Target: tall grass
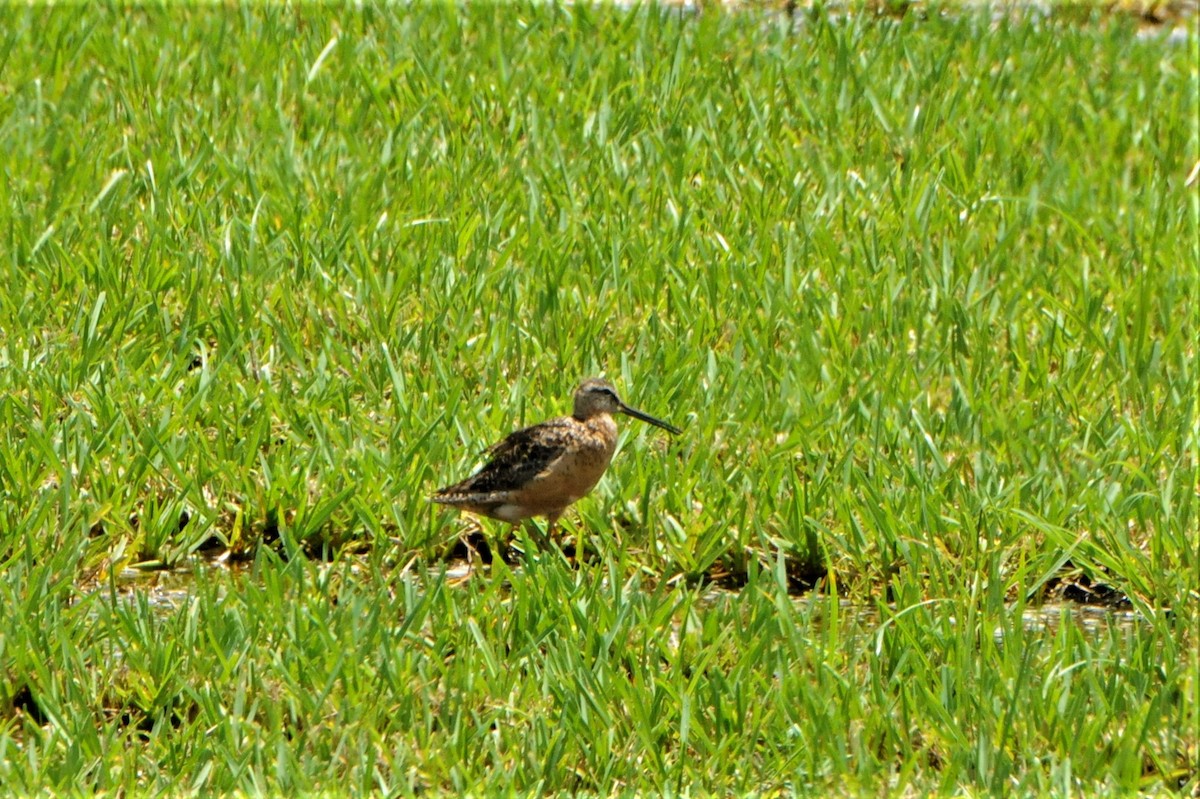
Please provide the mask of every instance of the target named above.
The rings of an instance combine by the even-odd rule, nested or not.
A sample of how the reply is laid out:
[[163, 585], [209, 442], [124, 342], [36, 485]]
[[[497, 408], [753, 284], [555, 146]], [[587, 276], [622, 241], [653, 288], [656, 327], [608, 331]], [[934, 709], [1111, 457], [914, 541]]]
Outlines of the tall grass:
[[[1067, 25], [1048, 17], [961, 12], [894, 19], [587, 7], [422, 5], [410, 8], [9, 8], [0, 38], [0, 330], [0, 783], [13, 790], [494, 792], [1101, 793], [1196, 790], [1200, 740], [1197, 372], [1200, 201], [1185, 181], [1199, 159], [1197, 40], [1145, 35], [1120, 16]], [[631, 424], [608, 477], [565, 523], [597, 558], [578, 566], [551, 547], [462, 583], [445, 578], [442, 557], [469, 524], [425, 502], [431, 489], [467, 474], [485, 446], [515, 427], [563, 412], [579, 378], [604, 372], [631, 402], [687, 428], [673, 441]], [[1022, 616], [1064, 578], [1110, 585], [1129, 599], [1139, 621], [1088, 631], [1074, 622], [1029, 629]], [[195, 570], [184, 595], [123, 584], [123, 568]], [[195, 555], [215, 549], [250, 559], [243, 570], [208, 568]], [[711, 594], [706, 581], [733, 574], [739, 592]]]

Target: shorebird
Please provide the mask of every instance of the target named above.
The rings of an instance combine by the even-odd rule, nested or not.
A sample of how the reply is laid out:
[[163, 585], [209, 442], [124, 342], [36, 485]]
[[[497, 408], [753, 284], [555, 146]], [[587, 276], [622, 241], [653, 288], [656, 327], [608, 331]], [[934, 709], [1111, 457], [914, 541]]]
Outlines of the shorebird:
[[530, 517], [545, 516], [548, 520], [548, 532], [552, 532], [558, 519], [567, 508], [590, 492], [607, 469], [615, 450], [618, 433], [612, 414], [622, 413], [678, 435], [682, 432], [679, 428], [626, 405], [609, 382], [595, 378], [582, 382], [575, 392], [573, 413], [518, 430], [488, 450], [490, 459], [479, 471], [463, 481], [438, 490], [430, 499], [435, 502], [515, 524]]

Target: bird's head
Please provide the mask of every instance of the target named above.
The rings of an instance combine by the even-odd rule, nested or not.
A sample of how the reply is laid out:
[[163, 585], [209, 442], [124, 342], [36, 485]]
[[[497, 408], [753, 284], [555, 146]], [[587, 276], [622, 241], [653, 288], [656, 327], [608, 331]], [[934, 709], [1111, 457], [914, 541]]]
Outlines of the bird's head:
[[621, 413], [656, 426], [675, 434], [681, 434], [681, 430], [661, 420], [630, 407], [621, 400], [612, 384], [600, 378], [591, 378], [580, 384], [575, 393], [574, 400], [574, 418], [585, 420], [604, 413], [610, 414]]

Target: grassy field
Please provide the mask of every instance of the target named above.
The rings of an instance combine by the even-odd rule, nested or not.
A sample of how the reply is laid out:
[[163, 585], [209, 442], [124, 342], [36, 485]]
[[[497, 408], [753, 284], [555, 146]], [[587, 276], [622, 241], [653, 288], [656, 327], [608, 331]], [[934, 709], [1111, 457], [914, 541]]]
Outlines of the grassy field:
[[[1128, 16], [954, 13], [890, 17], [499, 6], [383, 8], [302, 5], [297, 8], [5, 7], [0, 46], [0, 778], [5, 793], [585, 792], [852, 795], [1114, 795], [1200, 792], [1200, 370], [1198, 38], [1144, 31]], [[607, 478], [564, 519], [563, 548], [514, 539], [523, 552], [451, 579], [464, 544], [502, 543], [510, 531], [428, 504], [432, 489], [468, 475], [485, 447], [516, 426], [565, 412], [578, 380], [605, 373], [629, 402], [686, 429], [678, 439], [630, 422]], [[1104, 598], [1125, 608], [1085, 626], [1065, 598]]]

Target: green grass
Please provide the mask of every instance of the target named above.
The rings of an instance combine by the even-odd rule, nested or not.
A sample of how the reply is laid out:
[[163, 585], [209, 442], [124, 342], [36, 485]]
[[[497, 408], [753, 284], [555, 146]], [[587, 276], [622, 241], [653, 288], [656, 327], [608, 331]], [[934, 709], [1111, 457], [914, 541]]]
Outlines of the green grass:
[[[1200, 790], [1200, 433], [1198, 188], [1184, 184], [1200, 157], [1198, 40], [1144, 36], [1127, 17], [1028, 14], [824, 15], [429, 4], [408, 8], [7, 8], [0, 41], [0, 782], [9, 792], [491, 792], [1122, 795]], [[445, 557], [471, 523], [425, 501], [432, 489], [467, 475], [485, 446], [518, 425], [564, 412], [578, 379], [603, 372], [634, 404], [687, 429], [677, 440], [630, 422], [608, 477], [564, 522], [594, 557], [577, 566], [553, 547], [449, 581]], [[1108, 585], [1129, 598], [1136, 622], [1037, 629], [1022, 622], [1066, 575]], [[161, 565], [188, 569], [184, 594], [156, 590]], [[205, 565], [214, 549], [248, 560], [237, 570]]]

